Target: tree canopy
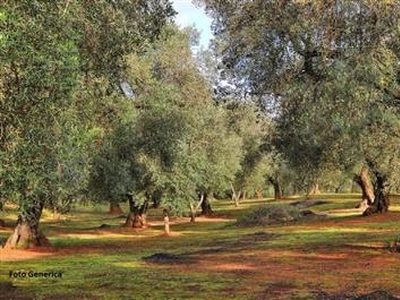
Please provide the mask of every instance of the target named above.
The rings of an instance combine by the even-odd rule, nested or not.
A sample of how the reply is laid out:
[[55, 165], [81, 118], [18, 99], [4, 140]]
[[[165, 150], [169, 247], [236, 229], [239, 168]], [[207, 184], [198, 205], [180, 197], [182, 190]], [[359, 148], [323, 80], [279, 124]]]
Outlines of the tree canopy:
[[217, 37], [215, 48], [221, 59], [221, 67], [233, 79], [233, 83], [245, 94], [257, 95], [261, 101], [271, 101], [276, 103], [274, 112], [279, 132], [276, 139], [276, 145], [294, 167], [317, 179], [329, 163], [346, 170], [360, 163], [366, 164], [375, 175], [375, 183], [384, 178], [379, 189], [388, 192], [387, 187], [398, 177], [394, 167], [399, 161], [399, 121], [400, 117], [399, 58], [399, 34], [398, 24], [400, 1], [244, 1], [232, 1], [204, 0], [206, 8], [214, 19], [214, 31]]
[[[0, 67], [1, 73], [0, 96], [0, 182], [2, 199], [10, 199], [18, 203], [20, 208], [19, 225], [9, 244], [14, 247], [18, 243], [22, 246], [30, 242], [41, 244], [37, 227], [43, 207], [48, 204], [53, 205], [60, 199], [73, 196], [84, 187], [85, 180], [87, 155], [90, 151], [85, 145], [97, 131], [92, 121], [100, 118], [93, 113], [103, 110], [95, 103], [103, 95], [110, 95], [114, 86], [122, 80], [124, 55], [140, 48], [145, 40], [154, 41], [162, 27], [174, 13], [169, 2], [123, 1], [112, 2], [108, 1], [85, 2], [71, 1], [64, 3], [50, 1], [7, 1], [0, 10]], [[28, 230], [29, 236], [21, 237], [24, 225]], [[92, 112], [93, 107], [99, 108]]]

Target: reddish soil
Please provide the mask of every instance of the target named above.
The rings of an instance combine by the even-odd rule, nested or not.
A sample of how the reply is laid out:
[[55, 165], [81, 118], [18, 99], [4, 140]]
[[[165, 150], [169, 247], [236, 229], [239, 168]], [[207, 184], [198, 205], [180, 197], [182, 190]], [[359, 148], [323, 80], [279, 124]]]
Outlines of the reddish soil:
[[52, 250], [53, 249], [46, 248], [23, 250], [9, 249], [5, 249], [1, 248], [0, 251], [0, 261], [13, 261], [31, 259], [36, 259], [50, 256], [54, 254]]

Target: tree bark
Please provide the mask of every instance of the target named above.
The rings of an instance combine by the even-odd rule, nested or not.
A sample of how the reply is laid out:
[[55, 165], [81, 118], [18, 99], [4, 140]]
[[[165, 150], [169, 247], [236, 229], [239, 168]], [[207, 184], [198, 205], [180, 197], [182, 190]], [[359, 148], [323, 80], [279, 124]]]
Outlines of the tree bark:
[[368, 169], [364, 166], [361, 170], [360, 175], [355, 175], [354, 178], [354, 182], [356, 182], [360, 187], [362, 191], [362, 199], [360, 203], [356, 206], [356, 208], [360, 208], [365, 210], [366, 209], [374, 202], [375, 198], [373, 186], [368, 175]]
[[355, 176], [354, 181], [359, 184], [362, 190], [362, 201], [367, 201], [369, 206], [370, 205], [374, 202], [375, 198], [374, 189], [370, 179], [368, 175], [368, 169], [364, 166], [361, 170], [361, 171], [359, 176]]
[[240, 203], [241, 195], [242, 195], [242, 191], [240, 188], [234, 199], [235, 203], [235, 207], [239, 207]]
[[389, 186], [388, 181], [386, 175], [376, 170], [374, 172], [376, 178], [374, 192], [374, 200], [367, 208], [363, 213], [364, 216], [368, 216], [377, 213], [386, 213], [388, 210], [390, 205], [389, 190]]
[[32, 205], [27, 212], [27, 214], [21, 215], [19, 217], [15, 228], [13, 232], [5, 244], [4, 248], [15, 249], [25, 249], [43, 246], [50, 246], [50, 244], [46, 237], [40, 232], [39, 227], [39, 223], [43, 209], [43, 203], [37, 199]]
[[232, 183], [230, 183], [231, 191], [231, 200], [233, 200], [233, 202], [236, 198], [236, 192]]
[[119, 203], [115, 203], [111, 202], [110, 201], [109, 214], [114, 215], [123, 215], [123, 211], [122, 208], [121, 208]]
[[311, 187], [308, 191], [307, 196], [313, 195], [317, 195], [321, 194], [319, 187], [319, 185], [318, 181], [317, 181], [313, 182], [313, 183]]
[[204, 198], [202, 202], [201, 203], [201, 208], [202, 210], [201, 215], [206, 216], [212, 216], [214, 212], [213, 211], [211, 207], [211, 205], [208, 199], [208, 194], [206, 193], [204, 193]]
[[390, 203], [389, 194], [389, 187], [388, 180], [385, 174], [381, 173], [372, 161], [367, 161], [367, 162], [375, 177], [375, 181], [373, 186], [368, 175], [368, 171], [367, 167], [363, 167], [359, 176], [354, 176], [354, 181], [359, 184], [362, 190], [362, 201], [360, 205], [367, 207], [363, 212], [363, 216], [369, 216], [376, 213], [384, 213], [388, 211]]
[[277, 200], [282, 199], [283, 195], [282, 189], [280, 184], [278, 180], [272, 177], [269, 177], [268, 180], [273, 186], [274, 188], [274, 196], [275, 200]]
[[164, 235], [169, 236], [171, 232], [170, 229], [169, 218], [169, 214], [167, 209], [165, 209], [163, 210], [164, 224]]
[[191, 202], [190, 205], [190, 222], [193, 223], [196, 221], [196, 210], [193, 204]]
[[128, 194], [129, 208], [129, 213], [126, 220], [125, 225], [127, 227], [138, 228], [142, 228], [146, 227], [146, 214], [148, 207], [148, 203], [147, 199], [142, 205], [137, 204], [133, 196], [133, 195]]
[[240, 188], [237, 194], [236, 192], [232, 183], [231, 183], [232, 199], [235, 203], [235, 207], [238, 207], [240, 204], [241, 190]]
[[197, 212], [202, 205], [203, 202], [205, 198], [204, 195], [205, 195], [204, 193], [200, 193], [200, 197], [199, 201], [196, 206], [196, 207], [191, 203], [190, 202], [191, 217], [190, 222], [195, 222], [195, 220]]

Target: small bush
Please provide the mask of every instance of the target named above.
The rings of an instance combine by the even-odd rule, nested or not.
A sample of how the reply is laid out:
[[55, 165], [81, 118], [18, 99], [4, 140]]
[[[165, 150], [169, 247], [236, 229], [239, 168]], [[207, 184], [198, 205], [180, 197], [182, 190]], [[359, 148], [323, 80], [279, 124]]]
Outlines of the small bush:
[[297, 207], [287, 204], [267, 204], [269, 205], [260, 206], [255, 208], [239, 217], [237, 221], [237, 226], [264, 226], [266, 225], [283, 223], [300, 220], [304, 217], [304, 215], [301, 210]]

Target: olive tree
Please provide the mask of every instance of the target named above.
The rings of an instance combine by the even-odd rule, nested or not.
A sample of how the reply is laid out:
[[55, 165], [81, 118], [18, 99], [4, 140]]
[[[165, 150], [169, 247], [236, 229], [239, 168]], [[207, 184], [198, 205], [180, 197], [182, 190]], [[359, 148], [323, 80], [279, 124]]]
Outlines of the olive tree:
[[[153, 191], [159, 191], [161, 195], [161, 203], [167, 209], [181, 214], [190, 208], [193, 220], [197, 210], [201, 205], [204, 213], [210, 213], [206, 195], [229, 184], [239, 166], [240, 151], [234, 146], [241, 142], [236, 134], [228, 129], [228, 120], [225, 109], [214, 106], [210, 86], [198, 69], [197, 64], [190, 49], [191, 31], [178, 31], [175, 27], [165, 28], [164, 39], [160, 39], [153, 52], [144, 57], [131, 57], [132, 66], [130, 79], [137, 87], [138, 97], [134, 103], [139, 109], [135, 138], [137, 142], [136, 154], [141, 164], [145, 165], [148, 172], [148, 183]], [[139, 190], [135, 193], [144, 192]]]
[[121, 78], [124, 68], [123, 57], [143, 42], [155, 39], [161, 28], [174, 13], [168, 1], [91, 1], [87, 2], [73, 1], [61, 2], [41, 1], [8, 1], [0, 8], [0, 69], [2, 74], [0, 82], [0, 176], [1, 198], [17, 203], [19, 207], [18, 221], [15, 230], [6, 243], [7, 247], [24, 247], [45, 245], [47, 241], [39, 231], [39, 222], [43, 208], [47, 206], [60, 206], [59, 200], [70, 202], [76, 195], [76, 191], [84, 191], [88, 173], [87, 165], [89, 153], [98, 131], [91, 121], [102, 117], [92, 117], [96, 110], [104, 112], [95, 100], [103, 98], [102, 83], [107, 82], [105, 93], [110, 95]]
[[204, 0], [199, 2], [204, 3], [209, 13], [214, 19], [214, 30], [217, 37], [215, 47], [220, 56], [225, 71], [236, 85], [241, 87], [244, 93], [256, 95], [261, 99], [276, 104], [274, 113], [279, 132], [276, 145], [291, 165], [297, 166], [299, 173], [303, 169], [304, 178], [311, 184], [323, 176], [327, 164], [346, 170], [362, 163], [369, 169], [374, 180], [374, 194], [365, 213], [384, 212], [388, 209], [390, 187], [396, 185], [396, 168], [399, 158], [399, 101], [400, 97], [399, 74], [400, 32], [397, 25], [400, 15], [400, 1], [359, 1], [349, 0], [327, 1], [236, 1]]

